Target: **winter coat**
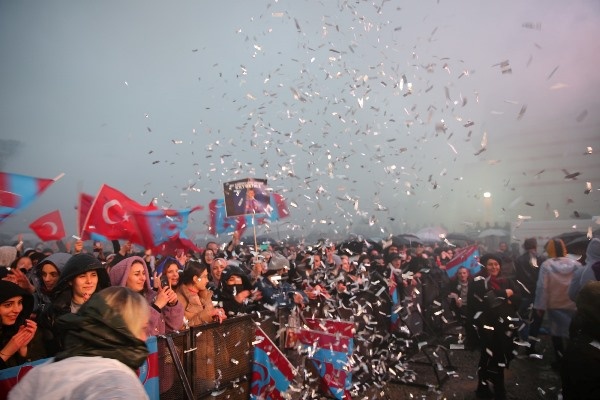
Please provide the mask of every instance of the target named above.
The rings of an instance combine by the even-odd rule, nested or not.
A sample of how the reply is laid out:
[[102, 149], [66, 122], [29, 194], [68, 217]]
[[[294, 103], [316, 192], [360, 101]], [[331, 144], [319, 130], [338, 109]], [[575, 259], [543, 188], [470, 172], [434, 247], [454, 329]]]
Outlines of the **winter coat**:
[[534, 308], [539, 310], [560, 309], [565, 309], [575, 311], [576, 307], [574, 301], [569, 298], [568, 293], [569, 286], [576, 270], [581, 269], [580, 263], [567, 257], [559, 257], [557, 258], [551, 258], [543, 262], [540, 268], [536, 289], [536, 294], [534, 304]]
[[[252, 291], [253, 287], [248, 276], [239, 266], [232, 265], [228, 265], [223, 272], [221, 276], [221, 287], [217, 295], [218, 300], [229, 317], [230, 316], [238, 314], [247, 314], [257, 309], [258, 304], [254, 303], [249, 297], [243, 303], [239, 303], [235, 300], [235, 296], [240, 292], [244, 290]], [[242, 285], [233, 286], [227, 285], [227, 280], [232, 276], [239, 276], [242, 281]]]
[[[0, 322], [0, 352], [11, 339], [18, 331], [19, 327], [23, 325], [26, 319], [28, 319], [33, 309], [33, 296], [28, 292], [12, 282], [0, 280], [0, 304], [16, 296], [22, 296], [23, 300], [23, 308], [13, 325], [5, 325]], [[23, 357], [17, 352], [5, 361], [0, 357], [0, 370], [45, 357], [45, 353], [42, 348], [41, 338], [37, 330], [34, 338], [28, 345], [27, 357]]]
[[[521, 292], [522, 296], [533, 299], [535, 295], [537, 280], [539, 273], [539, 268], [545, 260], [544, 257], [533, 255], [528, 251], [527, 251], [515, 259], [515, 276], [517, 287]], [[531, 264], [533, 259], [535, 260], [535, 265]]]
[[140, 262], [144, 265], [145, 281], [145, 287], [141, 293], [146, 299], [150, 308], [150, 317], [146, 332], [147, 336], [153, 336], [160, 335], [181, 329], [183, 322], [184, 310], [179, 302], [173, 306], [166, 305], [159, 313], [152, 305], [156, 298], [156, 294], [151, 287], [150, 278], [145, 262], [140, 256], [133, 256], [124, 259], [112, 267], [109, 272], [111, 282], [113, 286], [121, 286], [125, 287], [131, 268], [134, 262]]
[[[498, 278], [500, 289], [493, 290], [489, 284], [490, 278], [481, 273], [469, 283], [468, 293], [467, 324], [475, 330], [467, 329], [467, 335], [477, 334], [477, 338], [467, 337], [468, 343], [479, 343], [481, 347], [481, 352], [489, 355], [490, 363], [497, 365], [508, 365], [514, 356], [513, 352], [515, 348], [514, 340], [518, 338], [517, 331], [519, 324], [517, 312], [521, 300], [512, 280]], [[508, 299], [506, 295], [506, 289], [511, 289], [514, 294]]]
[[546, 311], [547, 317], [550, 324], [550, 335], [560, 337], [569, 337], [569, 327], [572, 318], [576, 310], [575, 302], [571, 300], [568, 294], [569, 285], [576, 271], [582, 268], [580, 263], [567, 257], [560, 257], [546, 260], [541, 266], [536, 289], [536, 296], [533, 305], [535, 309]]
[[184, 283], [178, 286], [176, 291], [179, 302], [183, 308], [185, 317], [188, 321], [189, 326], [195, 326], [213, 322], [212, 312], [214, 311], [214, 307], [212, 303], [212, 291], [206, 290], [197, 293], [192, 293]]
[[66, 349], [48, 362], [34, 368], [13, 388], [9, 395], [9, 399], [41, 398], [64, 399], [76, 398], [81, 399], [146, 399], [147, 395], [134, 370], [142, 365], [149, 353], [144, 342], [136, 337], [127, 329], [121, 316], [113, 312], [100, 296], [92, 296], [81, 308], [78, 314], [67, 314], [60, 318], [57, 322], [66, 333], [65, 339]]
[[105, 288], [110, 286], [110, 281], [107, 273], [104, 267], [100, 261], [94, 257], [88, 254], [81, 253], [68, 258], [63, 266], [57, 283], [50, 296], [51, 303], [45, 306], [38, 316], [38, 328], [43, 338], [46, 353], [50, 356], [53, 356], [62, 349], [61, 339], [63, 335], [55, 325], [56, 320], [63, 315], [71, 313], [72, 290], [70, 282], [78, 276], [89, 271], [97, 271], [98, 277], [98, 282], [94, 294]]

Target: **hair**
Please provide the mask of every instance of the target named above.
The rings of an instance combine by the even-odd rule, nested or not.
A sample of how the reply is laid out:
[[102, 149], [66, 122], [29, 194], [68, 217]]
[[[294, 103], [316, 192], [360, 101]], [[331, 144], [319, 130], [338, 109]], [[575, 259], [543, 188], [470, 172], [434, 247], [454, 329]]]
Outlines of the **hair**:
[[181, 277], [181, 284], [188, 284], [193, 282], [196, 276], [200, 276], [205, 270], [208, 270], [208, 266], [202, 263], [197, 260], [189, 260], [186, 264], [183, 273]]
[[564, 257], [567, 255], [567, 250], [565, 245], [563, 241], [559, 238], [553, 238], [546, 243], [545, 248], [546, 252], [547, 252], [549, 257], [553, 258]]
[[537, 242], [536, 238], [528, 238], [524, 240], [523, 247], [526, 250], [530, 250], [537, 249]]
[[109, 307], [121, 316], [127, 328], [134, 336], [138, 337], [144, 332], [146, 324], [149, 318], [150, 313], [147, 301], [143, 296], [126, 287], [118, 286], [112, 286], [100, 291], [97, 295], [101, 297]]

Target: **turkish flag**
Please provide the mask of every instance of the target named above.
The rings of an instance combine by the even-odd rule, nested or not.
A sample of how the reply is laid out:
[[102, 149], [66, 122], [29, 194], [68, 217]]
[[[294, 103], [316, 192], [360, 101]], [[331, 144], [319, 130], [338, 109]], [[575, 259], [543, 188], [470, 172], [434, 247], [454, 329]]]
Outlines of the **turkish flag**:
[[81, 229], [90, 233], [96, 233], [104, 236], [109, 240], [116, 240], [120, 239], [129, 240], [134, 243], [143, 245], [143, 241], [139, 234], [133, 214], [151, 210], [155, 207], [149, 207], [138, 203], [116, 189], [104, 184], [93, 201], [90, 207]]
[[190, 239], [177, 235], [174, 237], [169, 238], [169, 240], [164, 242], [157, 246], [154, 246], [152, 249], [153, 254], [159, 254], [164, 256], [169, 255], [176, 256], [179, 250], [191, 250], [199, 254], [201, 251]]
[[32, 222], [29, 226], [34, 233], [43, 241], [59, 240], [65, 237], [66, 235], [63, 222], [59, 210], [54, 211], [44, 215]]
[[194, 211], [203, 209], [200, 205], [190, 209], [177, 210], [173, 209], [160, 209], [146, 210], [142, 212], [132, 211], [133, 220], [137, 226], [138, 237], [142, 240], [141, 244], [146, 248], [153, 248], [177, 236], [185, 237], [184, 230], [187, 228], [189, 215]]
[[89, 213], [89, 211], [94, 200], [94, 196], [84, 193], [80, 193], [79, 197], [78, 214], [77, 213], [78, 219], [78, 224], [77, 224], [79, 231], [79, 235], [82, 240], [88, 240], [91, 238], [89, 233], [83, 229], [86, 218]]

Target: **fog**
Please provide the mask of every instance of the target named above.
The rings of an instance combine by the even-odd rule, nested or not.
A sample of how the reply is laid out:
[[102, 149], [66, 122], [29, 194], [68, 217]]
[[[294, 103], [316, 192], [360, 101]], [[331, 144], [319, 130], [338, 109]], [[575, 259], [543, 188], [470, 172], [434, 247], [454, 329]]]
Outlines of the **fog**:
[[[189, 233], [207, 239], [208, 201], [223, 196], [223, 182], [250, 177], [265, 178], [273, 190], [285, 196], [292, 216], [259, 231], [275, 230], [297, 236], [316, 230], [333, 236], [362, 231], [380, 237], [437, 225], [459, 232], [474, 224], [507, 224], [524, 216], [536, 220], [599, 215], [600, 141], [600, 2], [594, 0], [470, 1], [230, 1], [226, 2], [102, 1], [0, 1], [0, 97], [0, 171], [50, 178], [66, 173], [29, 208], [11, 216], [0, 225], [0, 232], [23, 232], [31, 221], [47, 212], [60, 208], [70, 235], [76, 233], [77, 192], [95, 194], [104, 182], [143, 204], [156, 197], [160, 207], [205, 206], [205, 210], [191, 214]], [[579, 172], [573, 180], [564, 177]]]

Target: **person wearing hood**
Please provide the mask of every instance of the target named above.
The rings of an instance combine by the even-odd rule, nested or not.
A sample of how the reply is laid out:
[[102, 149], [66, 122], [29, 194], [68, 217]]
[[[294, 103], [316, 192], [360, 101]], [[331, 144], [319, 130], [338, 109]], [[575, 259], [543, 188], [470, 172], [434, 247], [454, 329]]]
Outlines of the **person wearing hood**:
[[[533, 306], [541, 319], [545, 313], [550, 324], [549, 329], [556, 357], [553, 367], [558, 368], [564, 352], [564, 342], [569, 336], [569, 327], [576, 310], [575, 302], [568, 295], [568, 289], [575, 272], [583, 266], [577, 261], [568, 257], [566, 247], [563, 241], [558, 238], [553, 238], [546, 243], [545, 248], [549, 258], [541, 264], [536, 287], [536, 294]], [[530, 342], [533, 347], [535, 342]]]
[[153, 290], [150, 281], [150, 277], [144, 259], [138, 256], [132, 256], [122, 260], [111, 268], [109, 272], [111, 282], [113, 286], [120, 286], [127, 287], [142, 295], [146, 298], [150, 311], [150, 319], [147, 326], [146, 335], [151, 336], [162, 335], [170, 332], [179, 330], [183, 324], [184, 311], [181, 305], [178, 301], [175, 291], [168, 286], [159, 285], [157, 293]]
[[246, 273], [238, 265], [228, 265], [223, 271], [221, 275], [221, 287], [217, 297], [228, 316], [239, 314], [246, 314], [256, 309], [256, 301], [260, 300], [262, 295], [258, 290], [253, 289], [250, 279]]
[[12, 282], [4, 281], [0, 281], [0, 370], [19, 365], [25, 362], [43, 358], [43, 354], [35, 353], [31, 347], [34, 346], [37, 329], [37, 325], [33, 320], [29, 319], [33, 308], [33, 296], [28, 292]]
[[497, 400], [506, 399], [506, 389], [504, 383], [504, 369], [508, 368], [516, 347], [515, 341], [518, 337], [518, 320], [517, 311], [521, 300], [513, 281], [501, 276], [502, 258], [495, 254], [485, 254], [480, 258], [480, 262], [483, 267], [482, 271], [469, 282], [467, 297], [467, 323], [472, 326], [473, 330], [467, 329], [467, 334], [476, 334], [475, 338], [467, 336], [468, 344], [476, 343], [480, 345], [480, 357], [478, 367], [478, 385], [476, 391], [477, 398], [493, 398]]
[[51, 296], [59, 280], [61, 274], [67, 261], [71, 258], [71, 254], [65, 253], [54, 253], [44, 259], [38, 264], [34, 268], [35, 279], [34, 284], [36, 286], [34, 294], [34, 314], [39, 315], [43, 313], [46, 307], [47, 307], [52, 303]]
[[63, 267], [55, 286], [50, 294], [51, 303], [40, 313], [38, 319], [48, 355], [52, 356], [62, 349], [61, 332], [55, 324], [57, 319], [64, 314], [77, 313], [83, 304], [94, 294], [111, 285], [103, 264], [95, 257], [86, 253], [79, 253], [68, 258]]
[[586, 256], [584, 268], [578, 269], [573, 276], [570, 284], [568, 293], [571, 300], [575, 301], [578, 293], [587, 282], [597, 280], [594, 273], [592, 266], [600, 261], [600, 238], [592, 238], [588, 244], [586, 251]]
[[149, 353], [145, 343], [146, 337], [146, 329], [149, 313], [145, 298], [129, 289], [121, 287], [110, 287], [93, 295], [81, 308], [77, 314], [67, 314], [58, 319], [57, 323], [65, 332], [65, 350], [59, 353], [53, 358], [29, 371], [9, 393], [8, 400], [45, 398], [62, 399], [149, 399], [135, 371], [146, 361]]
[[296, 291], [293, 286], [284, 279], [284, 275], [289, 268], [289, 260], [279, 253], [273, 252], [269, 263], [267, 263], [260, 258], [256, 257], [253, 269], [258, 268], [261, 272], [254, 283], [254, 288], [261, 293], [260, 303], [264, 305], [268, 308], [281, 307], [285, 307], [290, 309], [295, 305], [301, 306], [308, 303], [308, 296], [302, 291]]

